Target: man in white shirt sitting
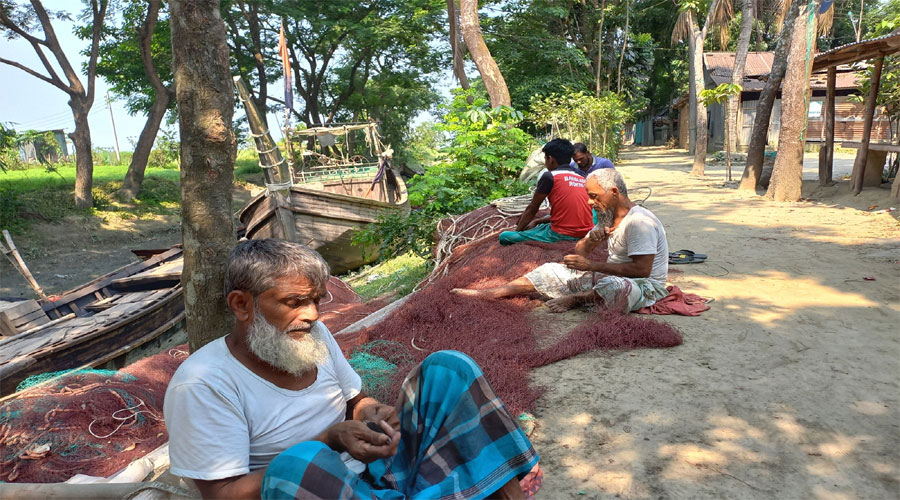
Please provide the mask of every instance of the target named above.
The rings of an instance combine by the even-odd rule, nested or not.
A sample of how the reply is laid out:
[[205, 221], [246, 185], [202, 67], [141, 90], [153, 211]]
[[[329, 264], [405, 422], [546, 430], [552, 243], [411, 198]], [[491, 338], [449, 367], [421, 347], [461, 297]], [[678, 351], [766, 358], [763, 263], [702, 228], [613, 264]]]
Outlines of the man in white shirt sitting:
[[[574, 254], [565, 256], [562, 263], [548, 263], [505, 285], [487, 289], [454, 289], [450, 291], [461, 295], [485, 298], [499, 298], [538, 292], [550, 299], [546, 304], [552, 312], [561, 312], [585, 303], [596, 301], [603, 307], [628, 312], [648, 307], [668, 294], [665, 284], [668, 270], [668, 249], [665, 231], [662, 224], [652, 212], [634, 203], [628, 198], [627, 189], [621, 174], [614, 169], [596, 169], [588, 175], [585, 186], [591, 206], [598, 214], [596, 219], [613, 221], [608, 227], [595, 226], [588, 234], [576, 243]], [[587, 258], [602, 241], [607, 241], [609, 254], [606, 262], [591, 261]]]
[[432, 354], [410, 373], [404, 382], [397, 410], [363, 394], [360, 376], [350, 366], [328, 329], [318, 320], [318, 305], [325, 292], [330, 270], [319, 254], [303, 246], [278, 240], [252, 240], [239, 243], [229, 256], [226, 272], [226, 300], [237, 321], [231, 333], [200, 348], [180, 366], [169, 385], [164, 404], [172, 473], [194, 480], [204, 498], [337, 497], [354, 494], [363, 497], [393, 498], [416, 495], [436, 497], [463, 491], [468, 498], [494, 494], [514, 498], [524, 495], [518, 483], [537, 463], [537, 454], [483, 377], [476, 363], [462, 353], [448, 350]]

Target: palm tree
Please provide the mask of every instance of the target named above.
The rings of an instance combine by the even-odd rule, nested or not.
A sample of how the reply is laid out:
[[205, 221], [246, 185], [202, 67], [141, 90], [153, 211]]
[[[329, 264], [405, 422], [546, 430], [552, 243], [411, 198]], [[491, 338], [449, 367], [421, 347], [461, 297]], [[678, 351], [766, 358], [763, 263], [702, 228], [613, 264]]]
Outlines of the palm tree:
[[679, 14], [672, 35], [672, 43], [687, 40], [689, 51], [689, 99], [691, 134], [691, 145], [694, 155], [694, 159], [691, 174], [699, 176], [704, 175], [708, 139], [707, 110], [699, 94], [704, 87], [703, 68], [703, 46], [708, 30], [714, 26], [726, 26], [733, 14], [730, 0], [714, 0], [710, 6], [702, 29], [698, 24], [697, 19], [700, 14], [701, 4], [700, 0], [682, 0], [679, 4]]

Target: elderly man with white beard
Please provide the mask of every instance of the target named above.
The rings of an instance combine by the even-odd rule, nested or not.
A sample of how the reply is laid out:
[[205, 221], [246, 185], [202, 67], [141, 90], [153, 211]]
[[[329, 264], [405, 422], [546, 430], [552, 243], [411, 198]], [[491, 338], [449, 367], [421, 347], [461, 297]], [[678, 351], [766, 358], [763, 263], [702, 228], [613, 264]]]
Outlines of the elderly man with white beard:
[[279, 240], [264, 239], [240, 242], [227, 259], [225, 291], [227, 302], [236, 319], [233, 331], [194, 352], [178, 369], [168, 387], [164, 404], [172, 473], [194, 480], [204, 498], [400, 498], [416, 496], [431, 498], [524, 498], [523, 488], [533, 488], [533, 481], [538, 457], [527, 438], [491, 388], [476, 363], [462, 353], [451, 351], [434, 352], [410, 372], [403, 384], [396, 408], [379, 402], [363, 393], [361, 379], [345, 358], [333, 336], [318, 319], [318, 305], [325, 292], [330, 270], [320, 255], [306, 247]]

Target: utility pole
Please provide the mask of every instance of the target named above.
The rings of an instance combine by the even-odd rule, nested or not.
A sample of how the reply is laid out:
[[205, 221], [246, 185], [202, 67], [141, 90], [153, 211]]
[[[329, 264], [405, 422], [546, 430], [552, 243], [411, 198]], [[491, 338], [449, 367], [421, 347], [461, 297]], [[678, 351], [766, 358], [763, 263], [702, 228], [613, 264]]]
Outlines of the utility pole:
[[111, 102], [108, 90], [106, 96], [108, 109], [109, 109], [112, 126], [114, 136], [115, 146], [115, 150], [117, 161], [117, 163], [121, 163], [119, 147], [116, 130], [113, 114], [111, 107]]

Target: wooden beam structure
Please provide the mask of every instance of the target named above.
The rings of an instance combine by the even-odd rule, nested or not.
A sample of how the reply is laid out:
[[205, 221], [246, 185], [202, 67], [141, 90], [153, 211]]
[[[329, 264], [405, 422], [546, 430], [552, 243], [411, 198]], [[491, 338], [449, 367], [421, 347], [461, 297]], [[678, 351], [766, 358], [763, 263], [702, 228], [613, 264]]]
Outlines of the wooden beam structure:
[[828, 69], [827, 90], [825, 108], [825, 147], [820, 151], [819, 166], [819, 185], [823, 186], [832, 184], [834, 124], [834, 94], [836, 66], [876, 59], [864, 116], [864, 128], [851, 176], [853, 194], [859, 194], [865, 185], [880, 185], [882, 165], [878, 165], [877, 158], [869, 158], [871, 130], [876, 108], [881, 74], [885, 56], [900, 51], [900, 28], [887, 35], [844, 45], [816, 55], [812, 67], [813, 71]]
[[867, 159], [873, 118], [876, 106], [880, 81], [884, 60], [883, 55], [876, 60], [870, 85], [870, 91], [866, 102], [866, 106], [864, 116], [864, 127], [862, 135], [860, 148], [858, 149], [851, 176], [852, 182], [852, 189], [855, 194], [859, 194], [863, 187], [865, 173], [867, 166]]
[[896, 31], [887, 35], [877, 38], [848, 44], [817, 54], [814, 60], [812, 70], [814, 72], [835, 66], [864, 61], [891, 54], [900, 51], [900, 32]]

